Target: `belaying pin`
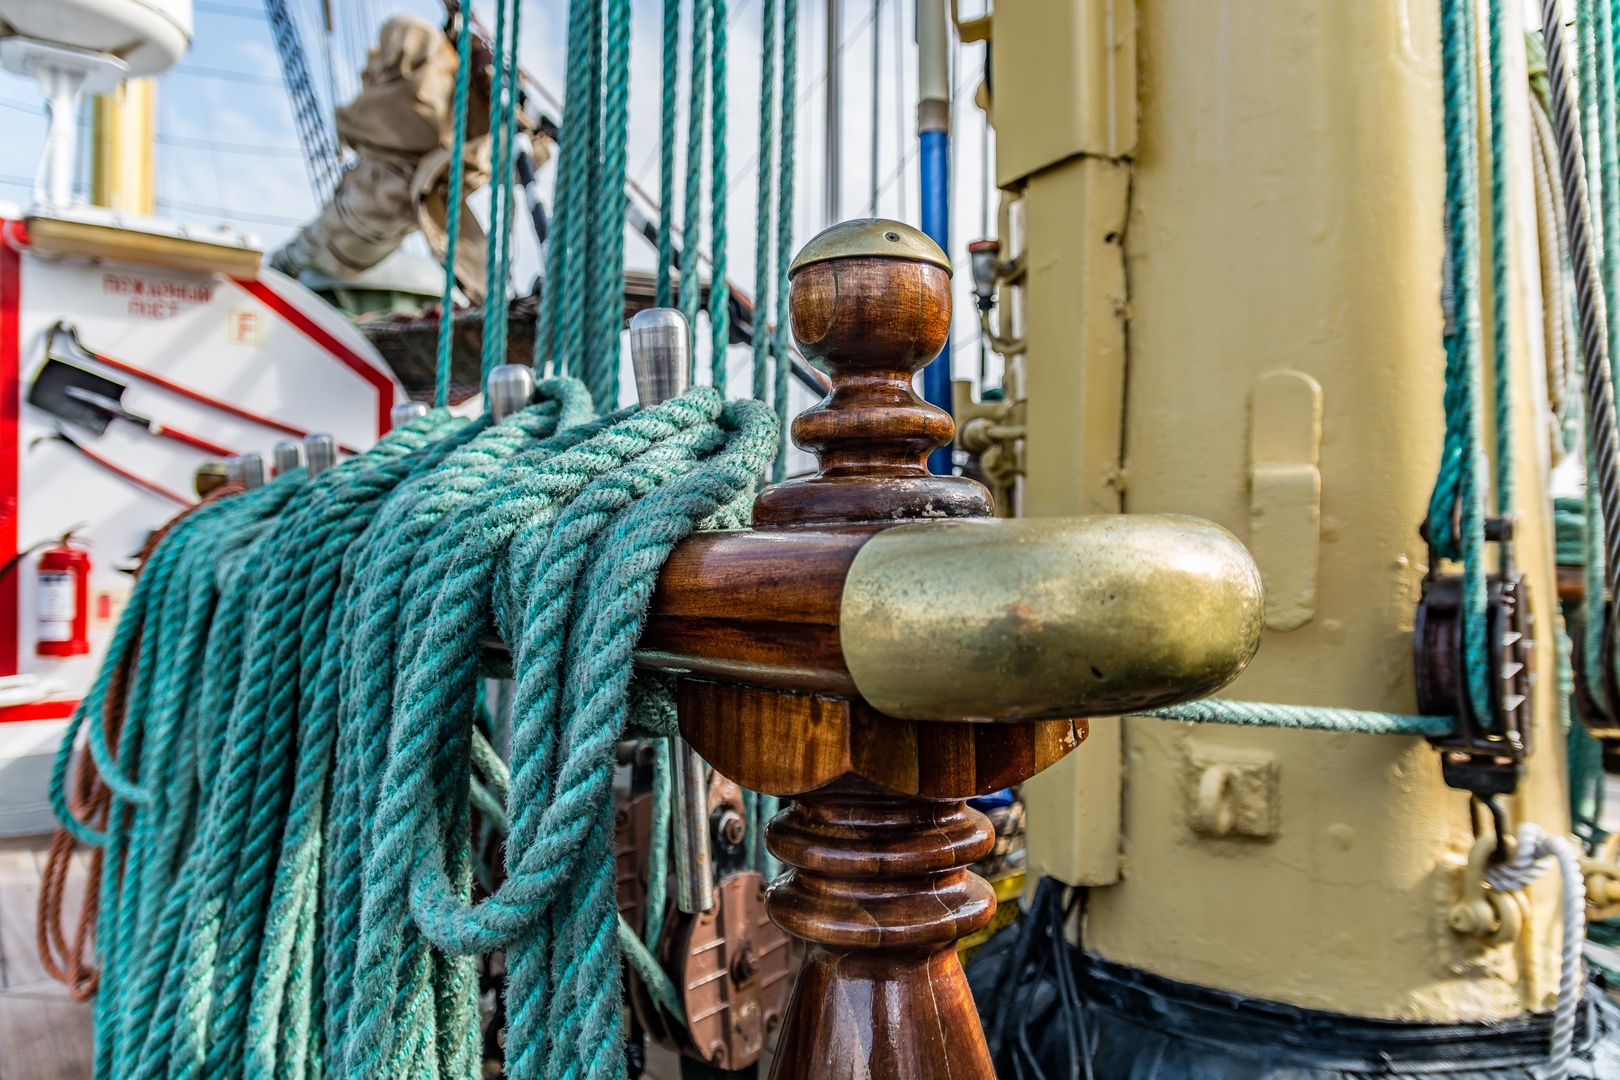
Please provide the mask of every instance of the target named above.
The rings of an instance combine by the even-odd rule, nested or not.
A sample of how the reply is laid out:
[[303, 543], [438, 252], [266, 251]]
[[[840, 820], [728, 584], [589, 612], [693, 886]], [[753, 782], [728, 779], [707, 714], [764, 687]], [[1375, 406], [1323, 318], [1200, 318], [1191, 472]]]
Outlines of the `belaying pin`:
[[485, 391], [492, 420], [498, 423], [527, 407], [534, 400], [535, 382], [532, 368], [526, 365], [514, 364], [504, 364], [491, 369]]
[[630, 347], [639, 403], [646, 409], [685, 392], [689, 388], [691, 369], [691, 333], [685, 317], [677, 308], [650, 308], [637, 313], [629, 322]]
[[302, 465], [302, 449], [299, 443], [291, 441], [284, 441], [274, 444], [272, 460], [275, 477], [279, 476]]
[[405, 425], [415, 418], [426, 415], [429, 411], [429, 407], [425, 402], [415, 401], [409, 401], [393, 406], [390, 412], [390, 429], [396, 429]]
[[241, 458], [238, 454], [224, 458], [224, 464], [226, 483], [242, 483], [242, 471]]
[[335, 438], [329, 434], [309, 434], [303, 440], [305, 462], [309, 478], [313, 479], [336, 463], [336, 447]]
[[253, 490], [263, 486], [265, 481], [264, 459], [262, 455], [256, 452], [248, 452], [239, 457], [239, 467], [241, 474], [241, 480], [244, 490]]
[[[675, 861], [678, 908], [692, 914], [708, 910], [714, 906], [713, 863], [710, 849], [707, 765], [686, 740], [677, 734], [670, 737], [678, 843]], [[630, 348], [639, 401], [643, 408], [649, 408], [687, 391], [691, 368], [691, 338], [688, 323], [680, 311], [668, 308], [650, 308], [637, 313], [629, 323]]]

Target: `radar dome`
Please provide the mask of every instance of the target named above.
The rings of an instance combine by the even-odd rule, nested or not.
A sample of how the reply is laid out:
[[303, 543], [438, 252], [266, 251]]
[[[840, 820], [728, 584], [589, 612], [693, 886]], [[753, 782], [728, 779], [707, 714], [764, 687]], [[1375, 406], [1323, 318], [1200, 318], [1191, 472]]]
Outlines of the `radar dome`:
[[127, 65], [129, 78], [156, 75], [174, 65], [187, 52], [192, 32], [192, 0], [0, 0], [0, 37], [19, 36], [117, 57]]

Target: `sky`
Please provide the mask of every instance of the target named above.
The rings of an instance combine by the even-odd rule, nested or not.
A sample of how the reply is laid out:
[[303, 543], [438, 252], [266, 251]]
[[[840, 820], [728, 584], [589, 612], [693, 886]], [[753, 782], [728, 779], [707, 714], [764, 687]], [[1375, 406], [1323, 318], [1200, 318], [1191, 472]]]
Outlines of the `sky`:
[[[274, 249], [316, 210], [264, 8], [253, 0], [195, 0], [193, 41], [189, 54], [159, 81], [156, 159], [159, 215], [199, 223], [228, 222]], [[832, 0], [841, 4], [840, 218], [864, 216], [872, 211], [874, 121], [878, 134], [876, 214], [920, 224], [915, 122], [917, 68], [913, 0]], [[954, 45], [953, 210], [949, 252], [956, 266], [953, 374], [978, 379], [982, 360], [976, 312], [972, 304], [966, 244], [994, 230], [997, 194], [987, 187], [985, 163], [994, 154], [994, 135], [971, 100], [982, 76], [984, 44]], [[728, 275], [747, 292], [753, 293], [762, 0], [730, 0], [728, 65]], [[333, 30], [322, 34], [321, 0], [287, 0], [302, 33], [324, 109], [352, 97], [367, 46], [386, 17], [408, 11], [442, 23], [440, 0], [332, 0]], [[795, 249], [827, 224], [826, 183], [827, 1], [800, 0]], [[629, 173], [656, 197], [658, 184], [662, 5], [660, 0], [632, 0]], [[45, 121], [41, 95], [32, 80], [0, 72], [0, 200], [25, 204], [44, 143]], [[522, 0], [520, 63], [556, 97], [563, 97], [567, 4], [562, 0]], [[539, 265], [532, 232], [517, 230], [513, 278], [525, 292]], [[684, 176], [685, 84], [689, 55], [683, 28], [677, 176]], [[653, 251], [641, 237], [627, 233], [626, 258], [629, 268], [652, 270]], [[473, 0], [484, 25], [493, 25], [493, 2]], [[549, 207], [555, 161], [539, 177]], [[999, 358], [987, 353], [989, 384], [999, 381]], [[481, 218], [488, 208], [487, 193], [470, 201]], [[963, 0], [963, 17], [978, 13], [979, 0]], [[745, 387], [748, 379], [732, 375], [732, 386]]]

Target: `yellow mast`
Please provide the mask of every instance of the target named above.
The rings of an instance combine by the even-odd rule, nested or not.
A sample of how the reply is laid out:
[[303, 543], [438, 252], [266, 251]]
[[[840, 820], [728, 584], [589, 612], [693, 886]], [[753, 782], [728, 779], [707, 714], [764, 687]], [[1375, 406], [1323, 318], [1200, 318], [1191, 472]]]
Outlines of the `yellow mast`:
[[[1419, 535], [1441, 448], [1443, 192], [1439, 32], [1433, 3], [1326, 5], [1300, 0], [1258, 6], [1181, 0], [1138, 6], [1104, 0], [998, 0], [991, 29], [998, 184], [1016, 201], [1002, 255], [1022, 256], [1023, 276], [1001, 295], [1021, 310], [1025, 352], [1009, 365], [1008, 397], [1028, 404], [1019, 506], [1028, 517], [1111, 512], [1190, 513], [1220, 522], [1250, 544], [1268, 581], [1268, 635], [1256, 662], [1224, 695], [1235, 699], [1413, 712], [1412, 622], [1427, 556]], [[1472, 839], [1467, 795], [1444, 786], [1435, 752], [1421, 740], [1194, 726], [1138, 717], [1096, 722], [1083, 748], [1026, 786], [1030, 870], [1092, 887], [1083, 943], [1104, 958], [1179, 980], [1273, 1001], [1362, 1016], [1435, 1021], [1487, 1020], [1550, 1007], [1558, 978], [1557, 876], [1535, 886], [1519, 940], [1491, 944], [1447, 925]], [[1546, 490], [1545, 412], [1531, 331], [1539, 312], [1525, 52], [1509, 48], [1513, 314], [1520, 495], [1516, 558], [1534, 593], [1537, 742], [1509, 816], [1567, 831], [1554, 658], [1557, 614]], [[1226, 828], [1202, 811], [1209, 795], [1232, 811]]]
[[155, 179], [153, 155], [155, 132], [156, 84], [153, 79], [132, 79], [123, 83], [115, 94], [95, 96], [92, 110], [92, 132], [91, 201], [95, 205], [139, 215], [155, 214]]

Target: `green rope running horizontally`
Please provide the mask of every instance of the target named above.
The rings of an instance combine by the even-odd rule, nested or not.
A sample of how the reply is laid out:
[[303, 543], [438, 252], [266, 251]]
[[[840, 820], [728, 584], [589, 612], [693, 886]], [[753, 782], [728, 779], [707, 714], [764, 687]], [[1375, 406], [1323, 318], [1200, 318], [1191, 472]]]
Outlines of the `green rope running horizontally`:
[[[669, 735], [674, 711], [667, 687], [631, 676], [631, 652], [663, 557], [694, 528], [739, 526], [777, 447], [775, 415], [757, 401], [726, 403], [705, 387], [655, 407], [593, 420], [585, 389], [573, 380], [544, 380], [539, 403], [501, 422], [464, 422], [439, 408], [312, 481], [295, 469], [260, 489], [207, 503], [177, 521], [145, 562], [102, 669], [75, 715], [52, 774], [52, 803], [74, 834], [107, 850], [96, 944], [104, 973], [95, 1009], [97, 1077], [481, 1077], [476, 954], [502, 948], [509, 968], [505, 1074], [515, 1080], [622, 1076], [624, 1027], [612, 833], [613, 744], [620, 737]], [[492, 747], [482, 699], [482, 642], [491, 624], [512, 647], [510, 769]], [[69, 817], [65, 791], [79, 731], [115, 795], [105, 830], [91, 830]], [[127, 663], [130, 678], [120, 737], [111, 739], [102, 721], [114, 671]], [[502, 876], [481, 863], [478, 822], [509, 833]], [[497, 887], [472, 906], [473, 878]], [[655, 994], [670, 990], [647, 969]]]
[[1408, 715], [1324, 707], [1282, 705], [1211, 698], [1187, 704], [1146, 711], [1140, 714], [1162, 719], [1256, 727], [1320, 731], [1339, 733], [1438, 737], [1450, 734], [1456, 729], [1453, 717]]

